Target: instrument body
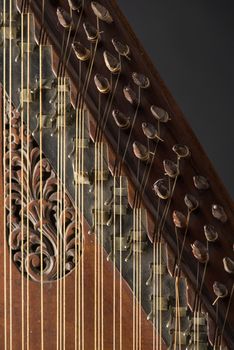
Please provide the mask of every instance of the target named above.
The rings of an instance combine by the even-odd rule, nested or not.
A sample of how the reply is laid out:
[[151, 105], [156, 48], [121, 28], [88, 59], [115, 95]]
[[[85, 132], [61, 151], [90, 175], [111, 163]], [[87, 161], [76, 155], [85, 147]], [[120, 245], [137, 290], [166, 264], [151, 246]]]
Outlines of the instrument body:
[[[13, 244], [8, 236], [1, 237], [1, 256], [5, 257], [1, 270], [3, 285], [1, 297], [1, 343], [3, 349], [26, 348], [74, 349], [79, 346], [85, 348], [95, 347], [109, 349], [113, 347], [138, 348], [148, 349], [156, 344], [162, 348], [192, 348], [197, 344], [206, 350], [211, 347], [207, 337], [207, 325], [212, 318], [217, 327], [210, 326], [210, 342], [217, 338], [218, 326], [230, 349], [234, 344], [231, 330], [234, 323], [234, 314], [230, 312], [233, 290], [233, 277], [223, 259], [232, 258], [233, 204], [190, 128], [114, 1], [103, 0], [100, 7], [96, 3], [87, 1], [73, 10], [71, 3], [50, 1], [46, 4], [32, 1], [21, 18], [25, 25], [26, 40], [22, 47], [31, 74], [25, 69], [25, 80], [30, 79], [17, 96], [16, 86], [20, 84], [20, 73], [10, 92], [13, 114], [21, 112], [21, 121], [38, 149], [38, 182], [32, 181], [29, 187], [38, 189], [37, 205], [41, 211], [42, 190], [49, 182], [41, 178], [44, 170], [53, 180], [53, 186], [48, 191], [54, 211], [62, 238], [57, 240], [55, 230], [50, 236], [54, 244], [53, 255], [49, 249], [41, 254], [40, 249], [47, 240], [39, 233], [47, 226], [41, 218], [34, 225], [41, 240], [36, 247], [32, 244], [31, 260], [33, 268], [27, 266], [27, 254], [24, 274], [17, 270], [19, 249], [8, 250], [8, 243]], [[73, 24], [89, 22], [99, 33], [80, 60], [75, 38], [88, 45], [85, 27]], [[226, 286], [230, 298], [218, 298], [218, 309], [213, 305], [215, 279]], [[165, 176], [169, 181], [170, 195], [158, 200], [157, 195], [161, 189], [157, 180]], [[46, 255], [46, 264], [55, 266], [41, 276], [40, 254]], [[30, 43], [35, 40], [32, 19], [31, 32], [28, 28], [31, 18], [27, 11], [32, 11], [36, 19], [37, 45]], [[207, 239], [207, 225], [212, 225], [218, 233], [218, 239]], [[105, 52], [116, 55], [116, 46], [127, 51], [115, 60]], [[10, 159], [15, 145], [9, 146], [3, 138], [3, 159], [7, 148], [10, 149]], [[95, 305], [100, 299], [103, 306], [101, 320]], [[12, 219], [7, 215], [6, 223], [11, 238]], [[22, 95], [25, 105], [24, 111], [14, 109], [21, 103]], [[124, 112], [124, 119], [118, 119], [117, 107]], [[82, 300], [82, 305], [76, 304], [78, 312], [74, 312], [74, 301]], [[54, 58], [52, 63], [50, 49], [48, 43], [52, 44]], [[190, 287], [187, 296], [185, 275], [188, 279]], [[129, 180], [128, 186], [123, 186], [124, 175]], [[153, 324], [160, 328], [158, 338]], [[75, 214], [79, 202], [81, 214]], [[110, 73], [111, 64], [115, 65], [115, 71]], [[117, 45], [115, 40], [121, 40], [123, 46]], [[47, 109], [42, 111], [42, 100]], [[108, 204], [108, 195], [114, 197]], [[4, 114], [2, 129], [7, 118]], [[61, 263], [64, 254], [66, 264]], [[108, 144], [108, 149], [103, 145], [103, 141]], [[81, 235], [78, 227], [81, 220]], [[31, 158], [30, 164], [37, 165]], [[118, 319], [121, 308], [121, 321]], [[55, 106], [55, 115], [51, 106]]]

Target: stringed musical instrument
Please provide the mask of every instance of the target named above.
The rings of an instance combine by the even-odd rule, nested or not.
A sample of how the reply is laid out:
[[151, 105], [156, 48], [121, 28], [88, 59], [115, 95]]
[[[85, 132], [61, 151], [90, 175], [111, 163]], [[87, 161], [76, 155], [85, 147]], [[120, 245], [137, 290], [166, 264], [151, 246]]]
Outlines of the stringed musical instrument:
[[234, 323], [233, 300], [234, 289], [233, 218], [233, 203], [184, 117], [163, 83], [114, 0], [91, 1], [87, 0], [0, 0], [1, 26], [1, 168], [1, 216], [0, 273], [1, 279], [0, 302], [0, 349], [8, 350], [53, 349], [59, 350], [112, 349], [128, 350], [161, 349], [214, 349], [234, 349]]

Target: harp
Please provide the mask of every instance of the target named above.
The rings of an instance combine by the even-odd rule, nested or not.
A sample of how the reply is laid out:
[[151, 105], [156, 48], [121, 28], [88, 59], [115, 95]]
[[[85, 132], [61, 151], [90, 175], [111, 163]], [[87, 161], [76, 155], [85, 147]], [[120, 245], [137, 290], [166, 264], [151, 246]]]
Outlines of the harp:
[[1, 280], [0, 303], [0, 343], [3, 350], [76, 349], [202, 349], [232, 349], [234, 345], [233, 328], [234, 324], [233, 301], [234, 286], [233, 225], [233, 204], [191, 129], [114, 1], [65, 0], [31, 1], [1, 0], [1, 142], [1, 221], [0, 270]]

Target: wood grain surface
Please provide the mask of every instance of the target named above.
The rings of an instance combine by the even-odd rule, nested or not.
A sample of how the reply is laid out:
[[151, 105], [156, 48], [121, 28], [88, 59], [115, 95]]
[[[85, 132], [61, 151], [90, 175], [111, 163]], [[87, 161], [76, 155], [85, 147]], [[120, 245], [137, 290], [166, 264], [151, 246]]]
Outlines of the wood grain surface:
[[[136, 90], [131, 77], [134, 71], [142, 73], [149, 77], [151, 85], [148, 89], [142, 92], [142, 98], [138, 116], [127, 152], [124, 167], [125, 172], [135, 188], [139, 188], [139, 182], [136, 177], [138, 162], [132, 152], [132, 144], [135, 140], [146, 144], [141, 127], [142, 122], [155, 122], [150, 112], [150, 106], [154, 104], [165, 109], [169, 114], [172, 120], [162, 130], [162, 134], [165, 141], [158, 149], [156, 158], [150, 173], [143, 196], [143, 202], [148, 211], [151, 221], [155, 221], [156, 211], [156, 197], [152, 190], [153, 184], [157, 179], [162, 177], [164, 172], [162, 164], [164, 159], [174, 159], [174, 155], [171, 149], [174, 144], [178, 143], [187, 145], [191, 152], [191, 157], [181, 163], [181, 173], [166, 223], [163, 236], [175, 254], [176, 252], [176, 241], [172, 216], [173, 209], [185, 212], [184, 197], [186, 193], [192, 193], [199, 201], [199, 210], [192, 216], [182, 261], [183, 270], [195, 289], [197, 274], [197, 262], [194, 258], [191, 251], [191, 244], [196, 240], [205, 242], [203, 227], [206, 223], [214, 225], [220, 233], [219, 240], [209, 248], [210, 257], [201, 297], [203, 304], [211, 317], [216, 320], [215, 309], [212, 304], [215, 298], [213, 291], [213, 284], [215, 280], [224, 283], [230, 291], [233, 283], [233, 277], [224, 271], [222, 259], [227, 256], [233, 259], [234, 206], [232, 201], [201, 146], [176, 103], [164, 84], [141, 45], [135, 36], [126, 19], [119, 9], [115, 1], [102, 0], [101, 3], [107, 7], [114, 20], [112, 24], [101, 23], [101, 28], [103, 32], [96, 56], [87, 96], [86, 103], [91, 113], [94, 123], [97, 119], [98, 94], [93, 81], [94, 74], [99, 73], [109, 78], [109, 74], [103, 62], [103, 51], [108, 50], [114, 54], [111, 38], [115, 38], [129, 45], [131, 52], [131, 61], [124, 60], [118, 88], [113, 100], [113, 108], [119, 108], [127, 115], [133, 116], [134, 112], [134, 107], [126, 101], [123, 95], [123, 87], [129, 85]], [[57, 25], [56, 9], [59, 4], [68, 10], [67, 1], [51, 1], [46, 4], [45, 19], [45, 26], [49, 39], [59, 57], [61, 53], [61, 45], [63, 33], [63, 29]], [[76, 94], [79, 80], [83, 83], [87, 67], [85, 62], [79, 78], [78, 62], [73, 51], [67, 65], [67, 72], [71, 79], [74, 87], [73, 93]], [[112, 150], [117, 150], [117, 128], [110, 114], [105, 130], [105, 137]], [[234, 339], [232, 331], [234, 324], [234, 313], [230, 311], [224, 331], [224, 335], [230, 348], [234, 348]], [[193, 184], [193, 175], [203, 175], [208, 178], [211, 185], [210, 190], [203, 192], [197, 191]], [[221, 223], [212, 216], [211, 208], [212, 204], [218, 204], [224, 207], [228, 218], [225, 224]], [[227, 307], [228, 299], [219, 302], [218, 325], [222, 327]], [[90, 7], [90, 3], [86, 2], [84, 13], [84, 19], [95, 25], [96, 19]], [[40, 2], [32, 1], [31, 8], [37, 19], [41, 18]], [[120, 154], [123, 154], [128, 134], [123, 132], [121, 136], [121, 143]], [[87, 44], [84, 32], [79, 30], [79, 40]], [[102, 96], [101, 112], [102, 114], [108, 97]], [[140, 170], [141, 179], [146, 165], [142, 163]], [[74, 14], [75, 24], [78, 20], [78, 15]], [[200, 268], [200, 279], [204, 269]], [[178, 238], [182, 241], [183, 235]]]
[[[4, 310], [6, 310], [7, 320], [7, 349], [10, 349], [10, 280], [9, 276], [10, 264], [12, 269], [11, 289], [12, 293], [12, 350], [18, 350], [23, 349], [21, 342], [22, 334], [22, 311], [24, 310], [25, 325], [24, 330], [25, 339], [24, 344], [25, 350], [27, 343], [26, 339], [27, 331], [26, 325], [27, 305], [26, 292], [27, 284], [27, 280], [24, 276], [24, 289], [25, 297], [22, 301], [22, 281], [20, 273], [11, 259], [8, 243], [4, 253], [4, 229], [3, 225], [4, 203], [3, 174], [3, 147], [1, 147], [0, 152], [1, 161], [0, 164], [0, 213], [1, 217], [0, 224], [1, 233], [0, 240], [0, 349], [5, 349], [4, 344], [4, 333], [5, 329], [4, 318]], [[84, 288], [85, 296], [84, 300], [85, 334], [85, 349], [89, 349], [94, 348], [94, 279], [95, 267], [94, 263], [95, 251], [95, 236], [88, 233], [89, 228], [85, 222], [84, 237], [84, 251], [82, 257], [84, 260]], [[44, 349], [57, 350], [57, 344], [56, 331], [57, 327], [57, 281], [47, 283], [43, 285], [44, 303]], [[29, 301], [28, 305], [29, 315], [29, 350], [41, 350], [41, 305], [40, 301], [41, 295], [40, 283], [29, 281]], [[106, 255], [104, 252], [104, 349], [108, 350], [113, 348], [113, 266], [111, 262], [107, 262]], [[65, 326], [66, 349], [69, 350], [75, 349], [75, 285], [76, 281], [75, 276], [75, 269], [65, 279], [65, 307], [66, 311]], [[133, 297], [132, 292], [123, 279], [122, 282], [122, 306], [123, 310], [122, 329], [122, 343], [123, 349], [131, 349], [133, 341], [133, 331], [132, 327]], [[151, 323], [147, 321], [145, 313], [142, 310], [142, 350], [148, 350], [152, 344], [153, 330]], [[119, 299], [120, 281], [121, 277], [116, 269], [115, 271], [116, 275], [116, 348], [119, 348], [120, 339], [119, 332], [119, 318], [118, 316], [120, 308]], [[3, 116], [2, 111], [2, 90], [0, 87], [1, 145], [3, 146], [2, 127]], [[7, 302], [4, 304], [4, 281], [6, 277], [6, 290]], [[6, 260], [6, 273], [4, 279], [4, 256]], [[81, 267], [77, 265], [77, 270]]]

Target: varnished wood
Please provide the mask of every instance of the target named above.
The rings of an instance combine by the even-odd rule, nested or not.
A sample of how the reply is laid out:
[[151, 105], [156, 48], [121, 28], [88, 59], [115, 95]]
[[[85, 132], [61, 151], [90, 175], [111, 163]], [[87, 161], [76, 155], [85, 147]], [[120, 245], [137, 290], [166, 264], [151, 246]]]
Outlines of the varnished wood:
[[[85, 297], [84, 305], [85, 323], [85, 349], [90, 349], [94, 348], [94, 277], [95, 235], [88, 235], [89, 228], [85, 222], [85, 228], [84, 232], [85, 238], [83, 257], [84, 261], [84, 273], [85, 277], [84, 281]], [[53, 281], [44, 284], [43, 290], [44, 296], [44, 349], [56, 350], [56, 304], [57, 282]], [[107, 262], [106, 255], [104, 255], [104, 349], [111, 349], [113, 345], [113, 275], [113, 266], [111, 262]], [[12, 261], [12, 313], [13, 349], [22, 350], [21, 344], [22, 328], [21, 317], [22, 313], [21, 274]], [[40, 299], [40, 284], [29, 280], [29, 286], [30, 344], [29, 348], [35, 350], [41, 350], [40, 333], [41, 308]], [[4, 241], [3, 218], [4, 203], [3, 182], [3, 146], [0, 150], [1, 161], [0, 166], [0, 212], [1, 216], [0, 225], [1, 232], [0, 241], [0, 255], [1, 259], [0, 270], [0, 349], [4, 349], [4, 306]], [[65, 277], [66, 293], [65, 299], [66, 307], [66, 318], [65, 322], [66, 336], [66, 349], [70, 350], [74, 349], [75, 329], [74, 310], [75, 290], [75, 270]], [[131, 349], [133, 338], [132, 324], [133, 296], [130, 289], [123, 279], [122, 299], [123, 315], [122, 325], [123, 335], [122, 341], [123, 349]], [[147, 320], [145, 314], [142, 310], [142, 350], [148, 350], [152, 343], [153, 327]], [[6, 251], [7, 271], [6, 275], [7, 281], [7, 349], [9, 349], [9, 271], [10, 253], [8, 245]], [[116, 269], [116, 312], [117, 316], [119, 312], [119, 295], [120, 275]], [[118, 329], [119, 329], [119, 318], [116, 316], [116, 347], [118, 347], [120, 341]], [[24, 288], [25, 292], [24, 305], [24, 316], [26, 321], [26, 293], [27, 281], [24, 276]], [[0, 90], [0, 107], [1, 125], [3, 120], [2, 109], [2, 90]], [[1, 127], [1, 145], [3, 145], [2, 132], [2, 124]], [[26, 338], [26, 326], [24, 332]], [[81, 267], [77, 265], [77, 270]], [[27, 345], [25, 337], [25, 347]]]
[[[172, 204], [173, 209], [184, 211], [184, 194], [192, 192], [198, 198], [200, 206], [198, 212], [192, 216], [182, 262], [183, 269], [194, 287], [196, 283], [197, 262], [192, 255], [191, 244], [196, 240], [204, 241], [203, 225], [208, 224], [214, 224], [221, 233], [220, 238], [217, 243], [210, 245], [210, 259], [207, 270], [202, 296], [202, 300], [211, 317], [215, 320], [215, 311], [212, 305], [214, 295], [212, 287], [215, 280], [225, 283], [230, 292], [233, 282], [233, 277], [224, 271], [222, 260], [225, 255], [233, 258], [233, 241], [234, 219], [233, 215], [234, 209], [233, 203], [196, 137], [189, 126], [181, 111], [168, 91], [154, 67], [120, 11], [115, 1], [104, 0], [100, 2], [109, 9], [114, 21], [112, 25], [102, 23], [103, 30], [101, 46], [102, 50], [98, 51], [93, 74], [98, 73], [109, 76], [103, 62], [102, 52], [104, 48], [112, 52], [114, 50], [110, 40], [114, 37], [128, 44], [131, 50], [131, 61], [125, 61], [120, 79], [120, 84], [113, 102], [113, 107], [121, 107], [127, 115], [133, 115], [134, 109], [124, 98], [122, 88], [130, 83], [133, 87], [131, 77], [133, 70], [142, 73], [149, 77], [151, 84], [150, 88], [143, 92], [142, 102], [137, 122], [134, 128], [131, 143], [137, 140], [144, 140], [141, 130], [142, 121], [152, 123], [153, 119], [149, 111], [152, 103], [163, 108], [169, 113], [171, 120], [167, 127], [162, 131], [166, 141], [160, 147], [143, 196], [143, 201], [153, 222], [156, 211], [156, 198], [152, 190], [153, 183], [163, 175], [162, 160], [173, 158], [172, 146], [177, 143], [187, 144], [191, 151], [191, 157], [182, 163], [182, 175], [179, 181]], [[60, 27], [55, 31], [57, 21], [55, 11], [58, 4], [63, 5], [66, 9], [67, 5], [65, 1], [47, 3], [45, 18], [45, 24], [50, 40], [59, 56], [60, 55], [62, 31]], [[132, 146], [128, 148], [125, 164], [125, 172], [135, 188], [139, 185], [136, 178], [137, 161], [132, 155]], [[97, 115], [98, 95], [92, 77], [86, 101], [94, 120]], [[105, 136], [111, 148], [115, 150], [117, 146], [117, 129], [113, 119], [109, 117], [105, 131]], [[164, 233], [164, 237], [174, 252], [176, 252], [176, 244], [172, 219], [172, 210], [170, 210]], [[72, 52], [67, 68], [68, 73], [73, 82], [75, 95], [79, 80], [77, 65], [77, 59]], [[210, 181], [211, 189], [205, 192], [199, 192], [194, 188], [192, 178], [196, 174], [206, 176]], [[232, 330], [234, 326], [234, 313], [230, 311], [225, 329], [224, 335], [230, 348], [234, 348], [234, 339]], [[222, 205], [225, 209], [228, 219], [224, 224], [214, 219], [211, 212], [211, 206], [215, 203]], [[227, 299], [219, 303], [219, 326], [222, 327], [228, 300]], [[85, 17], [95, 25], [95, 19], [88, 4], [85, 8]], [[32, 0], [31, 7], [37, 18], [40, 18], [40, 4]], [[122, 135], [122, 155], [128, 133]], [[78, 37], [85, 42], [85, 37], [82, 31]], [[83, 69], [81, 80], [84, 80], [85, 69]], [[107, 98], [103, 97], [103, 106]], [[144, 172], [144, 164], [140, 169]]]

